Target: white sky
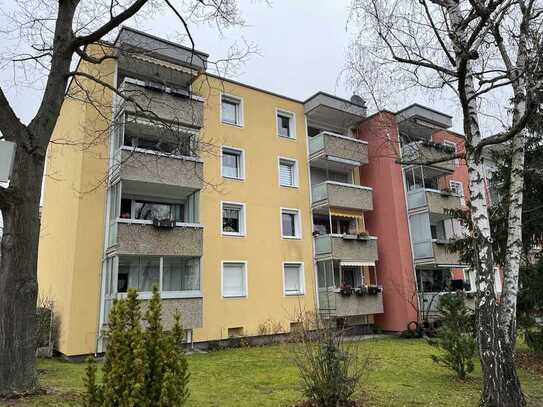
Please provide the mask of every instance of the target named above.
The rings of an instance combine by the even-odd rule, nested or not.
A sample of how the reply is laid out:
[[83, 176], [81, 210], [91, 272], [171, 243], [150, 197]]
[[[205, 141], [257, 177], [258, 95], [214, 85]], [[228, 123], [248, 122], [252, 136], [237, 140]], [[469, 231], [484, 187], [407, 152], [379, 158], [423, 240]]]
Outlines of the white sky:
[[[224, 31], [221, 36], [213, 25], [192, 26], [191, 31], [196, 43], [196, 48], [210, 54], [210, 61], [223, 57], [232, 43], [245, 41], [256, 44], [261, 54], [251, 56], [232, 79], [274, 92], [302, 100], [320, 90], [343, 97], [350, 98], [351, 92], [338, 80], [343, 67], [350, 37], [347, 27], [349, 0], [275, 0], [270, 3], [260, 0], [240, 0], [240, 8], [247, 26]], [[40, 100], [40, 91], [20, 87], [12, 81], [12, 72], [9, 68], [0, 71], [0, 82], [17, 114], [27, 123], [32, 117]], [[180, 27], [179, 20], [166, 8], [160, 17], [139, 24], [136, 28], [172, 40], [179, 37]], [[453, 100], [431, 100], [426, 97], [412, 93], [400, 96], [401, 105], [405, 106], [414, 102], [420, 103], [455, 116], [455, 130], [460, 131], [459, 114]], [[11, 0], [0, 0], [0, 7], [10, 7]]]

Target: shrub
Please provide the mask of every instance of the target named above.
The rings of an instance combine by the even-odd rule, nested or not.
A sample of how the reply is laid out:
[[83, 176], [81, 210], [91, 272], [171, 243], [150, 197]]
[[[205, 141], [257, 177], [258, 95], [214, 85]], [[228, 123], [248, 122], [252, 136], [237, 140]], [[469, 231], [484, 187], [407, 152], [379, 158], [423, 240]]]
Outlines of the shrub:
[[455, 293], [442, 296], [438, 308], [443, 318], [442, 325], [437, 331], [437, 335], [435, 339], [429, 340], [430, 344], [442, 350], [442, 355], [432, 355], [432, 360], [436, 363], [444, 366], [454, 371], [460, 379], [464, 380], [474, 369], [473, 359], [476, 352], [476, 341], [473, 334], [473, 319], [471, 315], [471, 311], [465, 306], [464, 297], [459, 294]]
[[540, 327], [530, 329], [526, 328], [524, 332], [526, 343], [531, 351], [536, 353], [543, 354], [543, 327], [539, 326]]
[[317, 329], [313, 331], [308, 330], [306, 323], [294, 336], [294, 362], [300, 372], [302, 393], [316, 407], [352, 406], [352, 397], [359, 386], [364, 369], [359, 359], [357, 349], [348, 349], [343, 339], [341, 332], [317, 322]]
[[148, 406], [175, 407], [184, 406], [189, 394], [188, 390], [189, 372], [182, 344], [184, 337], [179, 315], [175, 315], [175, 322], [171, 332], [164, 332], [161, 321], [161, 305], [159, 293], [155, 287], [144, 318], [146, 329], [142, 328], [142, 314], [135, 290], [129, 290], [127, 300], [116, 300], [109, 315], [109, 328], [107, 336], [107, 349], [103, 369], [103, 382], [99, 385], [96, 381], [96, 367], [91, 360], [86, 369], [84, 404], [85, 407]]

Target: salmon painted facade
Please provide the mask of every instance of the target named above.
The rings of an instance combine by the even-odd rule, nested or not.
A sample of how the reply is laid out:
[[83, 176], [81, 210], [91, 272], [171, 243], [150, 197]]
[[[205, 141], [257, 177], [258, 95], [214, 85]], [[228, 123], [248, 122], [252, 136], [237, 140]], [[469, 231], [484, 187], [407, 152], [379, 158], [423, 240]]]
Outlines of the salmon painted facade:
[[[452, 240], [461, 236], [464, 229], [446, 210], [464, 208], [469, 196], [466, 164], [462, 160], [428, 162], [463, 149], [463, 137], [449, 130], [452, 117], [415, 104], [398, 112], [379, 112], [368, 117], [365, 102], [356, 95], [348, 101], [320, 91], [303, 102], [206, 73], [208, 55], [125, 27], [109, 50], [118, 56], [96, 67], [82, 62], [78, 69], [87, 70], [119, 91], [106, 93], [90, 80], [83, 83], [96, 104], [92, 105], [75, 96], [65, 100], [48, 153], [44, 187], [38, 271], [41, 296], [53, 301], [60, 322], [58, 350], [67, 357], [105, 351], [109, 310], [115, 298], [124, 298], [128, 289], [136, 288], [144, 305], [155, 285], [162, 295], [165, 325], [170, 326], [175, 311], [181, 313], [189, 344], [205, 347], [209, 342], [237, 337], [262, 338], [288, 333], [314, 312], [356, 334], [371, 333], [376, 327], [388, 331], [403, 331], [421, 309], [431, 313], [435, 304], [429, 299], [451, 290], [472, 291], [474, 275], [448, 248]], [[73, 82], [69, 92], [79, 92]]]

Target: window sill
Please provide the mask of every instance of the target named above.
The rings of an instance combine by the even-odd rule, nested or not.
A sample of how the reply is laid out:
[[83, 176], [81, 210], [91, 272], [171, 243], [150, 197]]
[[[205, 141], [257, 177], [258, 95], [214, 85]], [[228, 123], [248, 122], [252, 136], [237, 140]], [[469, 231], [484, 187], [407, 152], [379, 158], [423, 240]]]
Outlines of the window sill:
[[282, 239], [289, 240], [300, 240], [303, 238], [300, 236], [282, 236]]
[[[186, 298], [184, 299], [197, 298], [203, 298], [201, 291], [161, 291], [160, 294], [161, 299], [181, 299]], [[138, 292], [138, 300], [150, 300], [153, 294], [152, 292]], [[127, 297], [128, 293], [117, 293], [117, 298], [121, 298], [123, 299]]]
[[[132, 219], [124, 218], [118, 218], [117, 221], [119, 223], [131, 224], [148, 225], [153, 225], [153, 221], [151, 220]], [[176, 222], [176, 227], [186, 227], [199, 228], [203, 228], [203, 225], [199, 223], [181, 222]]]
[[246, 237], [246, 234], [244, 233], [238, 233], [226, 232], [222, 232], [223, 237], [224, 236], [231, 237], [240, 237], [238, 238]]
[[222, 177], [228, 180], [244, 182], [245, 180], [245, 179], [243, 176], [242, 178], [238, 177], [229, 177], [231, 176], [222, 175]]
[[303, 292], [298, 292], [286, 293], [286, 292], [284, 293], [285, 297], [298, 297], [303, 296], [306, 294]]
[[236, 296], [236, 295], [227, 296], [223, 295], [223, 299], [247, 299], [247, 295], [240, 295]]
[[299, 189], [299, 185], [286, 185], [280, 184], [281, 188], [282, 187], [293, 189]]
[[242, 124], [234, 123], [223, 121], [221, 121], [221, 124], [227, 125], [239, 128], [243, 128], [245, 126]]
[[285, 139], [295, 141], [298, 139], [296, 137], [292, 137], [284, 136], [278, 134], [276, 135], [282, 139]]

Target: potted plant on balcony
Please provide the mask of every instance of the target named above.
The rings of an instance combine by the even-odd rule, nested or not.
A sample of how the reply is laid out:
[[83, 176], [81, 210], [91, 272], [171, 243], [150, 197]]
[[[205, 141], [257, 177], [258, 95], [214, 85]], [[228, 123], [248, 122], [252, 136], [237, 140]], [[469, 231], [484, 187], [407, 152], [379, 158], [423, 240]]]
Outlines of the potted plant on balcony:
[[353, 290], [352, 286], [348, 284], [342, 283], [340, 287], [340, 294], [343, 296], [349, 296], [351, 295]]
[[447, 187], [446, 188], [442, 188], [440, 191], [440, 194], [446, 197], [449, 197], [454, 196], [454, 192], [451, 188]]
[[362, 297], [368, 294], [368, 289], [366, 285], [363, 285], [355, 289], [355, 295]]
[[357, 233], [357, 237], [362, 240], [367, 238], [368, 236], [369, 238], [369, 234], [368, 232], [364, 230], [364, 231], [359, 232]]
[[375, 285], [369, 285], [368, 288], [368, 294], [371, 295], [376, 295], [381, 292], [381, 290], [379, 286]]
[[153, 218], [153, 225], [158, 228], [165, 228], [170, 229], [175, 227], [175, 220], [170, 218]]

